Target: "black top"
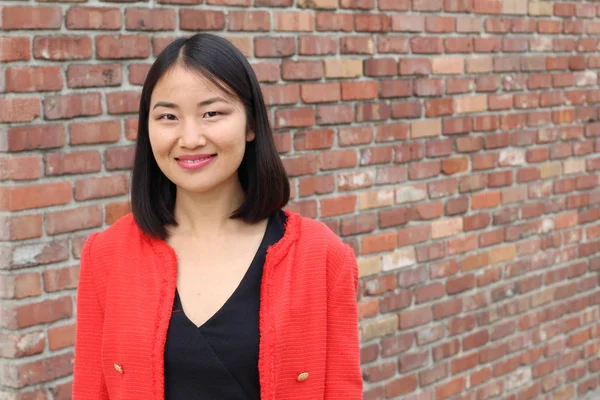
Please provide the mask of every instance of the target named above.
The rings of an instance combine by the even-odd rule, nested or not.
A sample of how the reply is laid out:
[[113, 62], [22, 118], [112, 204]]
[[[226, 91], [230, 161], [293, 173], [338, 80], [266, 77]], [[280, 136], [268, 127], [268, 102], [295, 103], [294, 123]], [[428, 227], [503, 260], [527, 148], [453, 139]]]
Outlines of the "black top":
[[165, 347], [165, 400], [260, 400], [260, 387], [258, 371], [260, 288], [267, 248], [281, 239], [284, 234], [284, 226], [287, 216], [280, 210], [269, 218], [265, 234], [252, 262], [239, 285], [222, 307], [199, 328], [189, 320], [183, 311], [179, 295], [176, 289], [173, 311], [168, 329]]

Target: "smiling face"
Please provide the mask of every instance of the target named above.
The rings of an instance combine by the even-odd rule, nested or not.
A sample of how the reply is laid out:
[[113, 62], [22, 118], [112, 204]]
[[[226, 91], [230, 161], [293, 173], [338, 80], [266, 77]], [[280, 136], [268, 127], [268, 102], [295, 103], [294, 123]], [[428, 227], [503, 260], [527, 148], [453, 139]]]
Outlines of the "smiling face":
[[152, 93], [148, 123], [149, 140], [154, 157], [160, 169], [178, 189], [195, 193], [206, 192], [221, 186], [238, 181], [237, 171], [245, 154], [246, 142], [254, 140], [255, 134], [246, 130], [246, 111], [241, 101], [227, 93], [198, 73], [176, 64], [158, 81]]

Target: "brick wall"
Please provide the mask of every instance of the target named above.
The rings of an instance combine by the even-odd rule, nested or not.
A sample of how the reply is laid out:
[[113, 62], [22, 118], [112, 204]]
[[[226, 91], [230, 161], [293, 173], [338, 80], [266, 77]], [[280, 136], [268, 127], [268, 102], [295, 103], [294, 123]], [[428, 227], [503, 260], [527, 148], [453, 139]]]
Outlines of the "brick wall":
[[0, 200], [0, 351], [0, 399], [69, 399], [78, 261], [82, 244], [89, 233], [107, 226], [129, 210], [127, 197], [140, 86], [155, 55], [174, 37], [202, 30], [221, 32], [249, 56], [262, 83], [276, 133], [276, 141], [293, 182], [293, 210], [324, 221], [358, 252], [361, 277], [359, 303], [366, 399], [575, 399], [596, 388], [600, 378], [600, 293], [598, 275], [600, 268], [600, 156], [599, 87], [600, 3], [590, 1], [464, 0], [160, 0], [154, 1], [16, 0], [0, 7]]

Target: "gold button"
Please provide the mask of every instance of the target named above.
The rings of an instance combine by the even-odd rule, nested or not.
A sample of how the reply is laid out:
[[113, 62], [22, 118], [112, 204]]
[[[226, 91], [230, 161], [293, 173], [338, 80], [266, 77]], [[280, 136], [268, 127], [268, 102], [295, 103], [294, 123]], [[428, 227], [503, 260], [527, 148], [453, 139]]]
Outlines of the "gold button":
[[297, 378], [297, 381], [301, 382], [306, 380], [308, 378], [309, 374], [308, 372], [304, 372], [300, 374], [299, 374]]
[[123, 374], [124, 372], [121, 366], [115, 363], [114, 366], [115, 370], [120, 373]]

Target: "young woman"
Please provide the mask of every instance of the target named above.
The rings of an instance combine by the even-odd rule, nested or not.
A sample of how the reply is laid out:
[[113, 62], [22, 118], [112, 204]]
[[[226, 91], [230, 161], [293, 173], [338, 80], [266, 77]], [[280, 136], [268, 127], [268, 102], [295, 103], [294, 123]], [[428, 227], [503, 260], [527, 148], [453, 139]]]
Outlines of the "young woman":
[[362, 398], [356, 299], [358, 274], [355, 256], [325, 225], [282, 209], [289, 200], [289, 182], [277, 153], [259, 84], [248, 61], [231, 43], [214, 35], [200, 34], [172, 42], [158, 57], [149, 72], [141, 96], [137, 145], [132, 176], [132, 212], [104, 231], [90, 235], [82, 252], [78, 293], [73, 394], [74, 400], [191, 400], [357, 400]]

